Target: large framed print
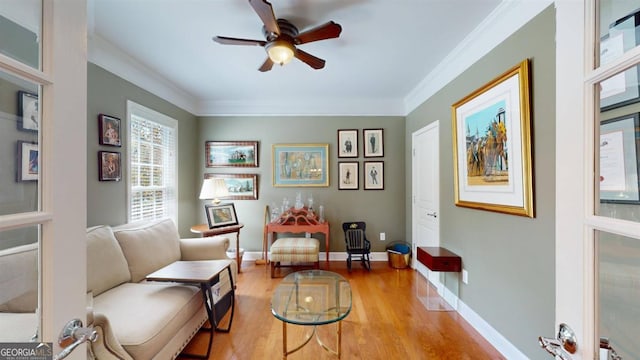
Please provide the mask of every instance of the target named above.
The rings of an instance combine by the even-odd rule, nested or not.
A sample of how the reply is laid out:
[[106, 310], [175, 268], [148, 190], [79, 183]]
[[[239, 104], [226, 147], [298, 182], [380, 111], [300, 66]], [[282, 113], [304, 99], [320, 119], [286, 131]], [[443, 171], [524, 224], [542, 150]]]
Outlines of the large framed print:
[[38, 144], [34, 142], [18, 141], [17, 144], [17, 168], [16, 179], [18, 182], [31, 181], [37, 181], [39, 172], [39, 153]]
[[522, 216], [534, 217], [533, 181], [532, 176], [531, 143], [529, 64], [528, 58], [451, 106], [454, 159], [454, 189], [455, 205]]
[[206, 167], [258, 167], [258, 141], [206, 141], [205, 146], [205, 151]]
[[358, 158], [358, 129], [342, 129], [338, 131], [338, 158]]
[[640, 204], [640, 133], [635, 129], [640, 129], [639, 113], [635, 113], [626, 116], [618, 117], [602, 121], [600, 127], [600, 133], [599, 150], [600, 156], [599, 177], [600, 201], [604, 203], [617, 203]]
[[226, 196], [220, 196], [219, 199], [224, 200], [258, 200], [258, 174], [229, 174], [209, 173], [205, 173], [203, 178], [219, 178], [223, 179], [230, 195]]
[[274, 144], [272, 148], [273, 176], [273, 187], [329, 187], [328, 144]]

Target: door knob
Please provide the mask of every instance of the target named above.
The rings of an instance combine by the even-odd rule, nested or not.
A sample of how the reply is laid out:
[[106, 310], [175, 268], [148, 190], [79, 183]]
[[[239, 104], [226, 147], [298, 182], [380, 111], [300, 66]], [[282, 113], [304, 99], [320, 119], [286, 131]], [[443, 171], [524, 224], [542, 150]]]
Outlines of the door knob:
[[577, 349], [577, 340], [574, 332], [568, 325], [560, 323], [557, 338], [539, 337], [539, 343], [542, 348], [552, 355], [562, 360], [572, 360], [571, 354], [575, 353]]
[[437, 218], [437, 213], [435, 212], [430, 212], [432, 213], [427, 213], [427, 216], [431, 216], [432, 217]]
[[60, 346], [65, 348], [53, 358], [56, 360], [60, 360], [66, 357], [80, 344], [87, 341], [95, 342], [98, 337], [98, 333], [91, 327], [83, 327], [83, 322], [79, 319], [74, 319], [67, 323], [59, 335], [58, 342]]

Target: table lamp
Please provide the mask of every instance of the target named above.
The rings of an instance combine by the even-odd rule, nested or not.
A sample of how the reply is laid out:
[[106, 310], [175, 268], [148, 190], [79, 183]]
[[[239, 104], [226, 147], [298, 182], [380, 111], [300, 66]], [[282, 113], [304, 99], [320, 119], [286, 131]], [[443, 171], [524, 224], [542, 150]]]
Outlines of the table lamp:
[[209, 178], [204, 180], [202, 185], [200, 194], [198, 199], [207, 200], [212, 200], [213, 204], [217, 205], [221, 202], [220, 197], [224, 197], [229, 195], [229, 192], [224, 180], [220, 178]]

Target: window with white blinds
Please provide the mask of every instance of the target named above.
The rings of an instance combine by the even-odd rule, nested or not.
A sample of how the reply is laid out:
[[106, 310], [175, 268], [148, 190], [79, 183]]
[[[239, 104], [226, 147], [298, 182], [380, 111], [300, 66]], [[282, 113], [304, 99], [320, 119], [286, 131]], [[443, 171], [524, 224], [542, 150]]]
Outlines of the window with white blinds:
[[177, 121], [173, 119], [138, 104], [129, 101], [127, 104], [129, 125], [129, 194], [128, 198], [129, 208], [129, 222], [140, 220], [150, 220], [171, 217], [177, 225], [177, 138]]

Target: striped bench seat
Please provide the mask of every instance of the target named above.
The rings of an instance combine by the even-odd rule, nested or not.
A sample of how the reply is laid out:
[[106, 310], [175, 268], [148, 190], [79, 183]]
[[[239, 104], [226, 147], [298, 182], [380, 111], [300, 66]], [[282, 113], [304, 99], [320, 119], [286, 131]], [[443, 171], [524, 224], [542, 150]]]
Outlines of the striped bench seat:
[[[319, 240], [314, 238], [306, 238], [282, 238], [278, 239], [271, 245], [269, 257], [271, 265], [271, 277], [274, 277], [275, 269], [281, 267], [292, 267], [307, 264], [313, 264], [314, 268], [319, 269]], [[281, 263], [289, 263], [289, 265], [284, 265]]]

